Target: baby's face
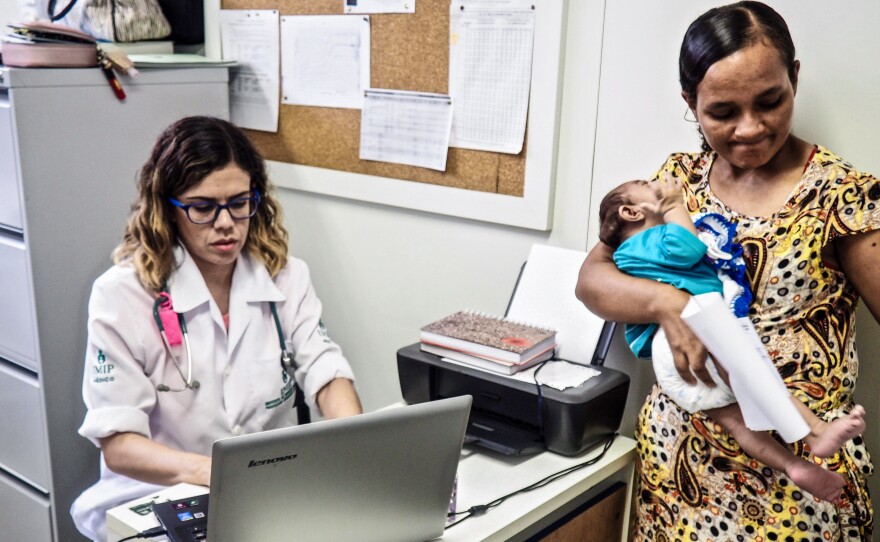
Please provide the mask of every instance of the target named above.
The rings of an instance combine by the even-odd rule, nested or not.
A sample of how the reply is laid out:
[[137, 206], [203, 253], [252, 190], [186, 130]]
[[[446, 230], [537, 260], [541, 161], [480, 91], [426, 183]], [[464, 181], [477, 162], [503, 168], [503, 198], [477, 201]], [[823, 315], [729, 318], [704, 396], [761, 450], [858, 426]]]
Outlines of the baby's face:
[[638, 208], [641, 212], [644, 220], [643, 225], [648, 227], [664, 223], [661, 207], [662, 195], [658, 189], [658, 184], [647, 181], [641, 180], [630, 183], [627, 187], [626, 194], [630, 201], [632, 206]]
[[651, 207], [656, 205], [660, 200], [659, 194], [652, 183], [642, 180], [631, 182], [627, 187], [626, 193], [633, 205]]

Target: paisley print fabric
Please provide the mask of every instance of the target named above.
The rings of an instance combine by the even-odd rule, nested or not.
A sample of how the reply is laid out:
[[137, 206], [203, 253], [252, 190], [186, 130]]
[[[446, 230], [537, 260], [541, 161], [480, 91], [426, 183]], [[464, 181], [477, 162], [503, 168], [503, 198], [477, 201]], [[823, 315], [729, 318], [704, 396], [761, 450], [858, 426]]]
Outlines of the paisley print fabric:
[[[683, 180], [690, 214], [720, 213], [738, 224], [736, 242], [742, 243], [754, 299], [748, 312], [790, 391], [828, 421], [851, 409], [859, 365], [856, 352], [854, 318], [859, 295], [834, 264], [833, 241], [836, 237], [880, 229], [880, 184], [874, 177], [862, 174], [827, 149], [818, 146], [801, 180], [781, 210], [769, 217], [748, 217], [732, 211], [713, 195], [707, 181], [715, 153], [673, 154], [661, 169]], [[788, 446], [794, 453], [845, 476], [847, 483], [842, 501], [836, 505], [822, 501], [799, 489], [791, 480], [743, 453], [734, 439], [704, 413], [687, 414], [655, 386], [642, 408], [636, 430], [639, 470], [636, 541], [795, 541], [826, 542], [870, 540], [873, 526], [872, 506], [864, 481], [874, 470], [861, 437], [851, 440], [841, 452], [823, 460], [813, 456], [801, 441]]]

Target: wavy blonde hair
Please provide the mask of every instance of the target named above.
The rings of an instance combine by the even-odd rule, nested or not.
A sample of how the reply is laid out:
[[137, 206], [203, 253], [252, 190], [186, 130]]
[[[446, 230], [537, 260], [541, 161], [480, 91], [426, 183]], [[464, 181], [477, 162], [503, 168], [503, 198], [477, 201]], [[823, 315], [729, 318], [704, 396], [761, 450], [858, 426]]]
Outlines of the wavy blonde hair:
[[175, 269], [174, 248], [178, 241], [178, 235], [172, 217], [172, 204], [168, 201], [201, 182], [206, 176], [231, 164], [235, 164], [250, 175], [251, 189], [259, 191], [261, 199], [257, 212], [250, 220], [249, 229], [244, 248], [250, 255], [264, 264], [273, 278], [286, 265], [288, 254], [288, 234], [284, 227], [280, 205], [272, 194], [273, 188], [267, 177], [263, 159], [243, 131], [227, 121], [212, 117], [196, 116], [182, 119], [169, 126], [158, 138], [147, 161], [140, 170], [138, 183], [139, 197], [132, 206], [121, 244], [113, 251], [113, 262], [118, 263], [131, 262], [141, 283], [151, 293], [159, 293]]

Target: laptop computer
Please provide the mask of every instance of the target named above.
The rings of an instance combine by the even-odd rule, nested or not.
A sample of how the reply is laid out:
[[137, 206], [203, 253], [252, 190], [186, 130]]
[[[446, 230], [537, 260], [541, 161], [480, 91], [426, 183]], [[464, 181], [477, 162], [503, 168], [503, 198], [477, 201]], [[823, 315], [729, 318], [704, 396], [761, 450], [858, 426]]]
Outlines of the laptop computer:
[[213, 445], [210, 495], [154, 504], [154, 510], [171, 542], [189, 542], [206, 539], [206, 528], [212, 542], [352, 541], [365, 542], [423, 541], [442, 536], [471, 403], [469, 395], [314, 423], [219, 440]]

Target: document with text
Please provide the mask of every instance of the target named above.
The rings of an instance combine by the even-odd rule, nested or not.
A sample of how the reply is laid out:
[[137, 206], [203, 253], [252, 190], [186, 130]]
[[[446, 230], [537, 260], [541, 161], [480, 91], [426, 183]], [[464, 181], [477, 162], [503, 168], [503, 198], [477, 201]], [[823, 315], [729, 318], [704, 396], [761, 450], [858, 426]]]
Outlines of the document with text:
[[453, 107], [449, 95], [391, 90], [369, 89], [365, 94], [361, 120], [360, 159], [398, 163], [445, 171], [447, 158]]
[[219, 14], [222, 54], [223, 60], [236, 60], [236, 65], [230, 71], [230, 120], [240, 127], [277, 133], [279, 110], [279, 58], [279, 12], [275, 10], [221, 10]]
[[454, 0], [450, 7], [450, 43], [449, 92], [456, 104], [450, 146], [463, 148], [517, 154], [522, 150], [524, 139], [529, 100], [535, 19], [533, 3], [510, 0], [499, 2], [478, 2], [474, 4], [460, 0]]
[[370, 77], [370, 21], [367, 15], [309, 15], [303, 16], [285, 16], [281, 18], [282, 82], [282, 103], [286, 104], [361, 109], [365, 89], [369, 87]]

